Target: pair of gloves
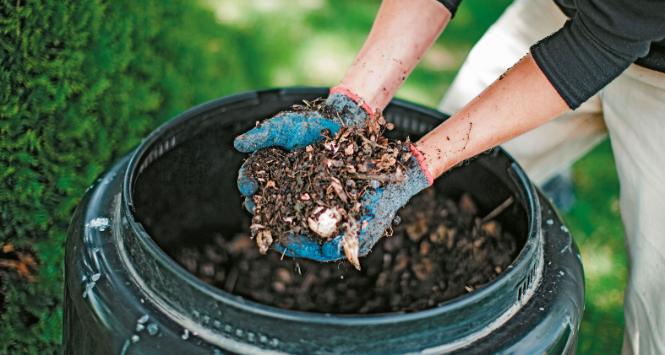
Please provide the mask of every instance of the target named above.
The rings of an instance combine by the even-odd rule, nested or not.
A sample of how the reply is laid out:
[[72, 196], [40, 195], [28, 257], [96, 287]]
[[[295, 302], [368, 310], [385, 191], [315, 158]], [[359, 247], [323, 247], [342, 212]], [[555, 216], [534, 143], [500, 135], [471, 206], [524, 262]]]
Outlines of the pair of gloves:
[[[361, 218], [362, 227], [359, 236], [359, 256], [367, 255], [375, 243], [383, 236], [385, 231], [391, 224], [398, 210], [408, 202], [411, 197], [432, 184], [432, 177], [422, 155], [415, 147], [411, 146], [413, 154], [403, 180], [365, 193], [362, 200], [365, 213]], [[333, 135], [341, 128], [341, 124], [326, 118], [314, 111], [280, 113], [247, 132], [237, 137], [234, 142], [234, 146], [239, 152], [250, 153], [273, 146], [289, 150], [305, 147], [323, 139], [321, 131], [327, 128]], [[310, 235], [293, 236], [289, 245], [277, 244], [273, 245], [277, 250], [293, 257], [310, 259], [323, 262], [343, 259], [344, 255], [341, 244], [344, 235], [340, 235], [322, 244]], [[325, 103], [339, 114], [344, 125], [362, 125], [372, 114], [369, 107], [350, 91], [338, 87], [332, 89]], [[258, 190], [258, 183], [246, 174], [246, 168], [241, 166], [238, 178], [238, 187], [245, 200], [244, 206], [252, 214], [254, 206], [252, 195]]]

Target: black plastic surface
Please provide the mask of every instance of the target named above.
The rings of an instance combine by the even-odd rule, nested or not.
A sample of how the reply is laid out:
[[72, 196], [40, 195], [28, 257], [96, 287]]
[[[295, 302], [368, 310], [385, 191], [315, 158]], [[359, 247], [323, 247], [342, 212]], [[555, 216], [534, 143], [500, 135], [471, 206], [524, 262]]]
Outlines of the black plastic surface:
[[[512, 218], [513, 233], [523, 238], [524, 248], [510, 269], [485, 287], [432, 309], [416, 313], [367, 316], [338, 316], [280, 310], [236, 297], [203, 283], [176, 264], [159, 247], [179, 242], [163, 236], [187, 236], [202, 228], [239, 229], [240, 200], [235, 189], [235, 176], [241, 157], [229, 147], [233, 136], [253, 125], [255, 121], [303, 99], [312, 99], [325, 94], [325, 90], [304, 88], [247, 93], [214, 101], [191, 110], [158, 129], [130, 157], [125, 157], [112, 167], [88, 193], [74, 216], [69, 234], [66, 265], [65, 348], [67, 353], [206, 353], [221, 351], [252, 353], [267, 351], [307, 353], [408, 352], [474, 351], [561, 352], [570, 351], [574, 345], [583, 307], [583, 276], [578, 252], [571, 238], [549, 204], [539, 197], [522, 172], [502, 150], [498, 149], [475, 160], [440, 180], [443, 192], [452, 195], [470, 190], [483, 209], [495, 206], [511, 194], [517, 198], [516, 208], [502, 218]], [[386, 116], [404, 132], [415, 135], [424, 133], [445, 116], [438, 112], [397, 100], [386, 111]], [[178, 220], [167, 227], [182, 229], [166, 233], [164, 220]], [[211, 159], [220, 159], [229, 163], [218, 167], [210, 163]]]

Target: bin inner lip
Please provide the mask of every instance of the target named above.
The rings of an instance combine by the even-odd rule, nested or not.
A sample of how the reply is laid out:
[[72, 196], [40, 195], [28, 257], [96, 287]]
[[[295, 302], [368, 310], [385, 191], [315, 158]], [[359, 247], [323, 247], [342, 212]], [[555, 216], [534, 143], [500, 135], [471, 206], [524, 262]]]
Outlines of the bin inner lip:
[[[256, 101], [258, 93], [245, 93], [215, 100], [199, 105], [183, 113], [159, 127], [148, 136], [132, 154], [125, 172], [122, 187], [122, 208], [132, 232], [136, 235], [140, 245], [163, 267], [174, 275], [213, 299], [250, 312], [277, 318], [329, 324], [352, 325], [367, 325], [416, 320], [434, 316], [473, 305], [483, 298], [491, 297], [500, 284], [508, 282], [510, 276], [521, 272], [526, 274], [523, 269], [528, 267], [530, 258], [537, 257], [536, 250], [540, 242], [537, 227], [540, 212], [535, 191], [524, 172], [514, 162], [512, 169], [517, 178], [514, 182], [524, 193], [526, 201], [525, 211], [527, 215], [527, 235], [523, 246], [509, 266], [493, 280], [474, 291], [454, 298], [431, 308], [408, 313], [398, 312], [375, 314], [333, 314], [309, 312], [285, 309], [256, 302], [228, 292], [208, 284], [186, 270], [173, 259], [152, 239], [136, 216], [133, 196], [135, 184], [141, 169], [147, 168], [144, 164], [157, 143], [164, 140], [169, 134], [173, 137], [177, 133], [192, 131], [206, 120], [215, 119], [214, 115], [206, 115], [205, 113], [228, 104], [246, 101]], [[410, 109], [428, 112], [433, 118], [442, 115], [437, 111], [398, 99], [394, 99], [390, 105]], [[174, 142], [164, 153], [183, 142]]]

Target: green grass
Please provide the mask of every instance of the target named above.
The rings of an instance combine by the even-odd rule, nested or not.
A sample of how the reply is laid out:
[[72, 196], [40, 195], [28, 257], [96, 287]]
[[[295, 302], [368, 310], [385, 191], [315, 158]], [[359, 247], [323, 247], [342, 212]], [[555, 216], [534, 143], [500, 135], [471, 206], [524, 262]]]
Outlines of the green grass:
[[579, 354], [611, 354], [620, 352], [623, 336], [623, 291], [627, 275], [627, 259], [624, 246], [623, 231], [619, 211], [619, 184], [613, 160], [609, 141], [605, 141], [573, 166], [576, 187], [577, 201], [565, 218], [577, 243], [580, 247], [585, 270], [586, 292], [586, 308], [582, 324], [578, 350]]
[[[64, 167], [73, 173], [50, 176], [22, 189], [39, 197], [44, 189], [50, 192], [47, 208], [36, 211], [29, 203], [24, 204], [25, 220], [40, 227], [7, 229], [16, 244], [33, 245], [41, 266], [38, 276], [47, 282], [30, 286], [19, 286], [20, 279], [12, 275], [0, 289], [8, 303], [0, 331], [4, 345], [15, 344], [0, 349], [15, 349], [14, 353], [52, 352], [60, 337], [62, 261], [65, 219], [86, 187], [108, 162], [127, 151], [142, 135], [159, 122], [197, 102], [234, 92], [257, 88], [298, 85], [334, 85], [341, 78], [370, 29], [379, 1], [325, 0], [200, 0], [216, 17], [189, 10], [193, 18], [183, 19], [179, 10], [165, 11], [153, 1], [149, 15], [139, 4], [118, 10], [121, 6], [100, 7], [91, 16], [101, 20], [103, 11], [115, 14], [117, 21], [99, 21], [120, 33], [104, 37], [110, 30], [100, 30], [90, 37], [80, 37], [72, 57], [76, 64], [71, 70], [56, 70], [58, 75], [73, 75], [72, 95], [51, 86], [56, 80], [43, 80], [36, 83], [50, 89], [54, 106], [38, 108], [48, 124], [59, 128], [63, 134], [79, 134], [84, 142], [94, 137], [77, 122], [100, 120], [105, 141], [92, 145], [87, 158], [76, 162], [74, 146]], [[573, 167], [578, 201], [565, 217], [582, 252], [586, 279], [586, 307], [578, 348], [580, 354], [618, 353], [621, 347], [623, 323], [622, 302], [627, 266], [618, 207], [618, 184], [609, 145], [606, 141]], [[483, 1], [465, 1], [456, 17], [397, 95], [422, 104], [436, 107], [470, 49], [511, 1], [507, 0]], [[0, 45], [7, 44], [11, 35], [25, 29], [25, 23], [14, 24], [7, 22]], [[0, 132], [35, 140], [29, 129], [22, 131], [0, 125]], [[36, 18], [34, 14], [44, 15], [43, 7], [22, 5], [25, 18]], [[59, 57], [61, 42], [54, 42], [48, 53], [33, 58]], [[43, 146], [38, 144], [27, 150], [41, 159], [53, 159], [52, 155], [39, 153]], [[86, 105], [81, 120], [60, 118], [79, 114], [70, 107], [81, 107], [80, 100]], [[38, 137], [53, 131], [51, 126], [35, 125]], [[118, 58], [108, 47], [127, 56], [122, 63], [113, 62]], [[61, 33], [81, 33], [64, 24]], [[53, 19], [78, 19], [77, 13]], [[90, 75], [79, 79], [77, 72], [82, 70]], [[118, 24], [118, 20], [127, 22], [126, 32]], [[37, 31], [60, 37], [61, 32]], [[66, 13], [77, 6], [57, 8]], [[14, 195], [2, 191], [0, 197], [9, 198]], [[47, 210], [59, 210], [57, 215], [48, 215]], [[27, 236], [19, 241], [16, 233], [22, 233]], [[34, 37], [26, 37], [24, 44], [34, 41]], [[95, 86], [97, 76], [105, 82]], [[117, 38], [128, 39], [126, 46]], [[35, 51], [44, 47], [34, 43]], [[9, 114], [29, 111], [17, 109]], [[47, 142], [58, 146], [58, 140]]]

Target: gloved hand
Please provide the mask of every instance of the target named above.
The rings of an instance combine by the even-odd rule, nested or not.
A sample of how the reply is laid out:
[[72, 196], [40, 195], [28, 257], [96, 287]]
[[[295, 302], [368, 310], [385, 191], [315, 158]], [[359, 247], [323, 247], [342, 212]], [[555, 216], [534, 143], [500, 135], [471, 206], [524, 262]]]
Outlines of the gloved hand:
[[359, 125], [364, 123], [371, 113], [370, 107], [349, 90], [341, 88], [332, 88], [325, 104], [340, 117], [340, 122], [324, 117], [316, 111], [282, 112], [277, 114], [270, 119], [262, 123], [258, 126], [239, 136], [234, 141], [234, 146], [239, 152], [250, 153], [266, 148], [276, 146], [289, 150], [305, 147], [322, 139], [320, 132], [324, 129], [330, 130], [333, 135], [339, 130], [342, 124], [349, 125]]
[[[270, 119], [262, 123], [258, 126], [239, 136], [234, 141], [234, 147], [239, 151], [245, 153], [252, 153], [259, 150], [275, 146], [290, 150], [304, 147], [323, 139], [320, 131], [327, 129], [334, 135], [343, 125], [360, 125], [364, 123], [371, 113], [370, 107], [349, 90], [342, 87], [331, 88], [330, 94], [326, 101], [326, 105], [336, 113], [340, 121], [329, 119], [314, 111], [288, 112], [279, 113]], [[257, 183], [245, 173], [246, 169], [244, 165], [239, 169], [238, 187], [245, 200], [244, 204], [248, 211], [253, 212], [253, 202], [251, 197], [258, 188]]]
[[[357, 255], [346, 255], [349, 260], [353, 262], [359, 257], [366, 256], [390, 226], [398, 211], [402, 207], [415, 195], [433, 184], [433, 178], [425, 163], [424, 157], [412, 144], [410, 148], [413, 154], [408, 163], [408, 168], [402, 181], [388, 184], [364, 195], [362, 201], [363, 206], [366, 212], [360, 219], [361, 226], [358, 236], [359, 249]], [[340, 234], [322, 245], [309, 235], [297, 236], [292, 236], [292, 241], [287, 245], [275, 244], [275, 248], [286, 255], [320, 261], [333, 261], [343, 259], [346, 254], [343, 245], [344, 235]], [[355, 265], [357, 269], [360, 265]]]
[[[433, 183], [433, 178], [422, 155], [412, 144], [410, 148], [413, 155], [408, 162], [408, 168], [405, 173], [402, 181], [388, 184], [375, 190], [368, 192], [363, 196], [362, 202], [365, 213], [360, 219], [360, 230], [358, 234], [358, 248], [344, 248], [344, 234], [339, 235], [329, 241], [321, 244], [309, 235], [293, 235], [290, 242], [286, 245], [278, 243], [273, 244], [276, 250], [289, 256], [310, 259], [318, 261], [333, 261], [342, 259], [346, 256], [358, 268], [358, 257], [367, 255], [390, 226], [398, 210], [402, 207], [415, 195]], [[238, 183], [240, 189], [247, 189], [247, 179], [239, 178]], [[253, 202], [248, 198], [250, 204], [248, 210], [252, 211]], [[254, 181], [253, 192], [255, 192], [258, 186]], [[357, 250], [357, 255], [352, 254]]]

